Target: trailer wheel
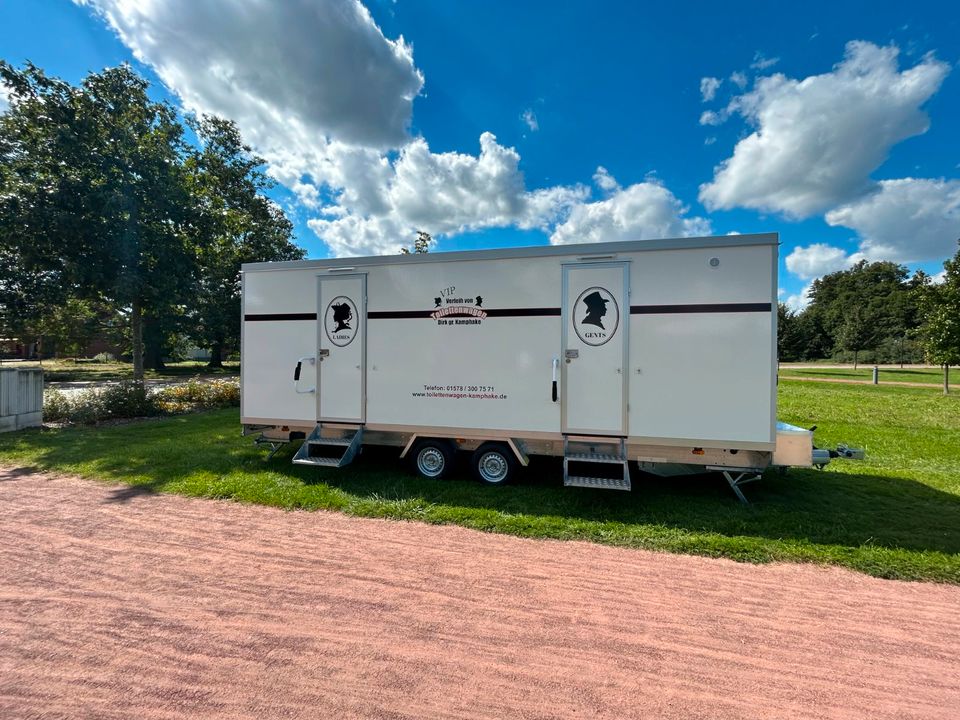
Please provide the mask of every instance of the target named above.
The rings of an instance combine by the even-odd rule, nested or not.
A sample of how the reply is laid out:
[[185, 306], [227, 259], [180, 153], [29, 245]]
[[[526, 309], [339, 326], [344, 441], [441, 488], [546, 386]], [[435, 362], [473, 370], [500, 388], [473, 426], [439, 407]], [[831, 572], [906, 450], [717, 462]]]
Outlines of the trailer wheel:
[[472, 455], [471, 467], [475, 478], [484, 483], [494, 485], [501, 485], [510, 482], [516, 473], [518, 463], [511, 449], [505, 444], [494, 442], [488, 442], [481, 445]]
[[455, 457], [454, 450], [449, 442], [439, 439], [425, 439], [417, 442], [410, 456], [413, 470], [422, 477], [430, 479], [438, 479], [446, 477], [452, 469]]

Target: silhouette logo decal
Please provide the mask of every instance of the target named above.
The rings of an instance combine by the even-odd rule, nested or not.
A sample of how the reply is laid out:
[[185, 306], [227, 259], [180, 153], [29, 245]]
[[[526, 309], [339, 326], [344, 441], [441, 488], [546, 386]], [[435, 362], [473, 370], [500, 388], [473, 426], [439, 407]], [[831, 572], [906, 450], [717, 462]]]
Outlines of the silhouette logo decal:
[[600, 287], [590, 287], [580, 294], [575, 305], [573, 315], [573, 324], [578, 337], [587, 345], [598, 346], [605, 344], [615, 335], [619, 326], [620, 312], [618, 304], [614, 296], [607, 289]]
[[356, 335], [359, 322], [356, 307], [352, 300], [345, 296], [337, 296], [328, 305], [325, 313], [324, 322], [325, 333], [332, 344], [339, 347], [344, 347], [350, 344]]

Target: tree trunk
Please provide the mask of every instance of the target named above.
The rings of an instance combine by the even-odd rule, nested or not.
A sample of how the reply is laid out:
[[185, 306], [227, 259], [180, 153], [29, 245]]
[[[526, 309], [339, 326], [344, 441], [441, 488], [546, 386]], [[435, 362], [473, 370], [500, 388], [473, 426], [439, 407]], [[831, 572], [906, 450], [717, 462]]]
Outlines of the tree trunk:
[[166, 369], [163, 362], [164, 349], [164, 339], [160, 323], [161, 321], [156, 317], [148, 314], [144, 318], [144, 368], [159, 371]]
[[949, 364], [944, 364], [943, 368], [944, 372], [943, 385], [943, 394], [949, 394]]
[[854, 352], [854, 369], [856, 370], [858, 367], [858, 352], [856, 349]]
[[143, 324], [142, 307], [138, 298], [132, 302], [131, 321], [133, 362], [133, 377], [135, 381], [143, 381], [144, 377], [143, 350]]
[[210, 347], [211, 355], [208, 363], [208, 367], [213, 368], [222, 368], [223, 366], [222, 360], [223, 350], [223, 344], [220, 342], [216, 342]]

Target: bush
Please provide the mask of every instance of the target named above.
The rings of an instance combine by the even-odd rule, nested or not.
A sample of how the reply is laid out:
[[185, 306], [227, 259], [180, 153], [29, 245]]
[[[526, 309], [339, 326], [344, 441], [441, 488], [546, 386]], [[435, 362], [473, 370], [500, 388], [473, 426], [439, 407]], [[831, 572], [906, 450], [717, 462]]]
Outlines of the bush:
[[54, 389], [45, 391], [43, 415], [45, 421], [64, 422], [79, 424], [93, 424], [104, 420], [152, 416], [160, 414], [161, 410], [152, 393], [140, 382], [124, 381], [101, 388], [79, 392], [71, 396]]
[[186, 383], [165, 388], [157, 391], [156, 396], [161, 408], [166, 412], [171, 413], [187, 412], [193, 409], [209, 409], [238, 406], [240, 399], [240, 392], [239, 383], [234, 381], [220, 380], [209, 382], [201, 382], [194, 380]]
[[107, 420], [181, 414], [198, 410], [239, 406], [240, 398], [239, 382], [223, 380], [207, 382], [192, 380], [186, 383], [151, 391], [142, 382], [128, 381], [107, 385], [101, 389], [79, 392], [71, 396], [55, 389], [45, 391], [43, 415], [44, 421], [80, 424], [93, 424]]

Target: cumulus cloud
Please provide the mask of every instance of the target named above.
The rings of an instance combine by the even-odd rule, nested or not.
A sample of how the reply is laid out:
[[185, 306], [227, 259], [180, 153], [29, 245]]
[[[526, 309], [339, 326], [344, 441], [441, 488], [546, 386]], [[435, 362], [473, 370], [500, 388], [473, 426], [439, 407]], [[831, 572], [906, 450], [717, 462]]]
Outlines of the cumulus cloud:
[[[269, 173], [293, 193], [300, 208], [309, 211], [308, 225], [337, 256], [398, 252], [421, 229], [436, 236], [492, 227], [539, 228], [561, 243], [576, 232], [583, 241], [702, 234], [710, 229], [705, 219], [686, 217], [687, 210], [662, 184], [652, 181], [622, 189], [608, 173], [598, 170], [597, 187], [609, 195], [604, 201], [588, 203], [592, 191], [583, 185], [527, 188], [516, 149], [499, 144], [492, 133], [481, 134], [479, 153], [432, 153], [426, 139], [408, 135], [414, 101], [425, 81], [414, 63], [412, 47], [401, 38], [387, 39], [359, 0], [291, 0], [282, 3], [252, 2], [238, 5], [231, 0], [144, 2], [140, 0], [74, 0], [93, 8], [141, 61], [150, 65], [188, 111], [216, 114], [234, 120], [249, 143], [267, 160]], [[531, 108], [520, 116], [531, 130], [539, 128], [536, 116]]]
[[800, 312], [806, 308], [810, 303], [809, 292], [812, 286], [812, 281], [801, 289], [798, 293], [787, 296], [782, 302], [793, 312]]
[[9, 89], [5, 84], [0, 83], [0, 113], [5, 112], [9, 107]]
[[960, 180], [926, 179], [905, 178], [880, 181], [876, 190], [870, 194], [828, 212], [825, 219], [830, 225], [847, 227], [856, 230], [861, 239], [860, 252], [869, 259], [881, 259], [905, 262], [940, 260], [954, 253], [960, 233]]
[[[891, 147], [906, 138], [926, 132], [929, 122], [921, 106], [937, 91], [950, 68], [930, 55], [911, 68], [899, 71], [896, 46], [880, 47], [865, 41], [848, 42], [844, 58], [831, 72], [798, 80], [779, 74], [758, 78], [751, 91], [734, 98], [724, 112], [741, 114], [756, 130], [738, 142], [732, 156], [715, 168], [713, 180], [701, 186], [699, 198], [710, 210], [743, 207], [778, 212], [793, 218], [806, 217], [852, 201], [870, 190], [869, 174], [885, 160]], [[700, 119], [708, 124], [723, 120], [724, 113]]]
[[852, 264], [852, 258], [843, 249], [822, 243], [817, 243], [804, 247], [797, 247], [787, 256], [785, 263], [788, 270], [792, 273], [805, 280], [810, 280], [835, 271], [844, 269]]
[[[370, 252], [396, 252], [417, 229], [440, 235], [491, 227], [547, 228], [566, 217], [571, 208], [587, 199], [589, 190], [584, 186], [557, 187], [528, 191], [519, 167], [520, 157], [515, 149], [501, 145], [490, 132], [480, 136], [480, 153], [476, 156], [456, 152], [432, 153], [425, 139], [419, 138], [404, 146], [393, 164], [385, 160], [370, 177], [341, 178], [344, 188], [329, 216], [309, 220], [308, 224], [339, 256]], [[355, 169], [360, 177], [373, 164], [361, 161]], [[337, 166], [344, 168], [347, 164], [341, 161]]]
[[522, 113], [521, 118], [531, 131], [535, 132], [539, 130], [539, 125], [537, 117], [534, 111], [528, 108]]
[[[249, 3], [239, 6], [229, 0], [142, 2], [138, 0], [78, 0], [99, 12], [138, 59], [151, 65], [189, 110], [217, 113], [234, 119], [263, 146], [272, 135], [280, 142], [311, 144], [311, 138], [336, 137], [339, 141], [383, 149], [396, 146], [406, 139], [413, 101], [423, 86], [423, 76], [414, 66], [412, 49], [401, 37], [393, 41], [385, 37], [365, 7], [356, 0], [289, 0], [282, 3]], [[293, 125], [293, 136], [285, 129]]]
[[704, 102], [708, 102], [713, 100], [722, 82], [721, 79], [713, 77], [702, 77], [700, 83], [700, 90], [703, 103]]
[[593, 176], [594, 183], [603, 191], [607, 193], [611, 193], [620, 189], [620, 185], [604, 166], [598, 166]]
[[688, 210], [669, 190], [656, 180], [650, 180], [621, 188], [603, 168], [598, 168], [595, 178], [600, 186], [601, 179], [614, 192], [607, 198], [599, 201], [578, 204], [572, 207], [566, 221], [557, 226], [550, 238], [551, 244], [565, 244], [583, 242], [598, 242], [708, 235], [711, 231], [710, 222], [703, 218], [687, 216]]

